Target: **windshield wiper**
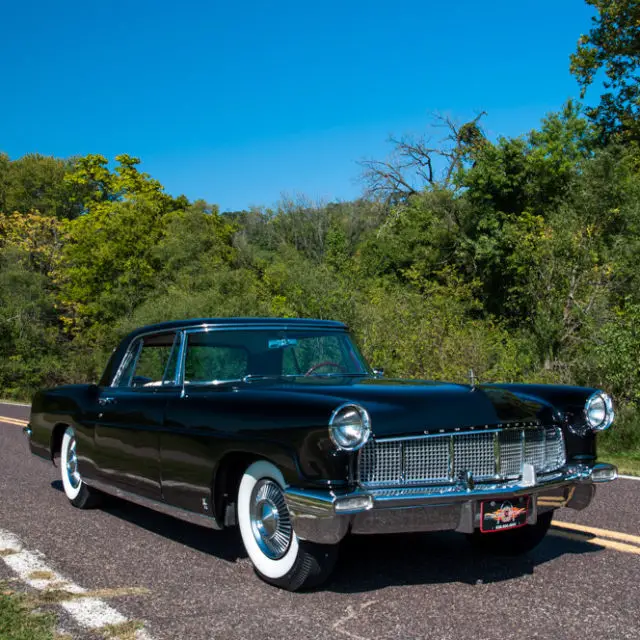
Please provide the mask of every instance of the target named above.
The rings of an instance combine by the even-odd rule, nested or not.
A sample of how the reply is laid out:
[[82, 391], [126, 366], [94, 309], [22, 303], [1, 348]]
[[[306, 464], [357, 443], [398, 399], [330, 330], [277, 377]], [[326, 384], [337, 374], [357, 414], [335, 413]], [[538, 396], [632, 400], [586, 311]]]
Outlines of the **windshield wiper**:
[[301, 373], [299, 377], [354, 377], [367, 376], [371, 374], [364, 373], [314, 373], [307, 376]]

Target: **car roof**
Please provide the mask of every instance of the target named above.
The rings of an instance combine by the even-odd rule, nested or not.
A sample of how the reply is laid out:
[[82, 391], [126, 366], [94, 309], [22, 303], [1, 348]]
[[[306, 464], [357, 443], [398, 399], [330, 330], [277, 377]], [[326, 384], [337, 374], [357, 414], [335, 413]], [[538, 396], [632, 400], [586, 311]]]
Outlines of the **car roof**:
[[177, 330], [185, 328], [209, 327], [222, 328], [245, 328], [249, 329], [258, 327], [265, 328], [276, 327], [285, 329], [290, 328], [329, 329], [346, 330], [347, 326], [341, 322], [329, 320], [298, 318], [274, 318], [252, 317], [232, 317], [230, 318], [197, 318], [169, 321], [141, 327], [130, 333], [128, 338], [132, 338], [140, 334]]

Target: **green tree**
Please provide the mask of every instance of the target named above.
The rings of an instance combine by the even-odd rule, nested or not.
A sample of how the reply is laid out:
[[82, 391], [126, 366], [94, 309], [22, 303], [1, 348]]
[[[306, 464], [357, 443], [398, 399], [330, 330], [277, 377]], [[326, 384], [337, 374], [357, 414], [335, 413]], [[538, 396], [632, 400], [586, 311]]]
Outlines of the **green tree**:
[[165, 217], [184, 204], [165, 194], [160, 183], [137, 170], [138, 159], [123, 155], [116, 157], [117, 165], [114, 171], [108, 170], [106, 157], [89, 156], [78, 162], [76, 169], [68, 178], [68, 182], [88, 189], [88, 196], [83, 202], [84, 214], [63, 225], [64, 244], [56, 275], [60, 299], [64, 311], [62, 319], [67, 327], [78, 330], [97, 323], [108, 323], [122, 315], [130, 314], [152, 287], [159, 268], [156, 249], [165, 233]]
[[636, 0], [585, 0], [598, 14], [592, 18], [593, 25], [589, 33], [580, 37], [576, 51], [571, 57], [570, 69], [580, 85], [583, 98], [601, 70], [605, 73], [604, 91], [597, 106], [589, 109], [588, 113], [600, 126], [605, 140], [609, 140], [618, 133], [627, 141], [640, 142], [640, 89], [638, 72], [640, 64], [640, 3]]
[[26, 213], [35, 212], [60, 219], [71, 219], [80, 214], [81, 208], [78, 204], [77, 188], [66, 181], [67, 174], [73, 170], [75, 159], [65, 160], [37, 154], [28, 154], [12, 162], [6, 154], [0, 154], [0, 213], [9, 214], [15, 212]]
[[14, 246], [0, 247], [0, 394], [4, 397], [28, 398], [37, 388], [53, 385], [64, 381], [61, 363], [61, 349], [64, 342], [58, 331], [54, 297], [50, 289], [50, 283], [45, 275], [31, 269], [29, 254]]

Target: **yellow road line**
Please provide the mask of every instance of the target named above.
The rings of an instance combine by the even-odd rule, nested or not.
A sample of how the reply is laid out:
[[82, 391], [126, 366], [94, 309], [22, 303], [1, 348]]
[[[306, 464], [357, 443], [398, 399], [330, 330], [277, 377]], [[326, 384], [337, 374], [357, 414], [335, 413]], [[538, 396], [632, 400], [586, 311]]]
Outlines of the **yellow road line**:
[[602, 547], [616, 550], [622, 552], [640, 555], [640, 547], [635, 545], [627, 544], [604, 538], [595, 537], [591, 538], [587, 537], [583, 534], [559, 530], [554, 530], [552, 534], [568, 539], [591, 544]]
[[0, 422], [6, 422], [6, 423], [18, 426], [27, 426], [28, 422], [29, 421], [19, 419], [0, 416]]
[[578, 532], [585, 533], [621, 541], [623, 542], [640, 545], [640, 536], [633, 535], [604, 529], [577, 524], [554, 520], [552, 523], [553, 526]]

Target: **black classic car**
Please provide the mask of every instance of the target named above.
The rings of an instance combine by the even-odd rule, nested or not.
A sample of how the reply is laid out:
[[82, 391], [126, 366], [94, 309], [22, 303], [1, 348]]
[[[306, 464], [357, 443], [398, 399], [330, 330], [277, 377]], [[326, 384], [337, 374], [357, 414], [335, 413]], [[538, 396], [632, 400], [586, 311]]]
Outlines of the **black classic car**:
[[348, 534], [446, 530], [464, 532], [478, 549], [513, 554], [527, 552], [540, 542], [550, 526], [555, 508], [584, 509], [594, 497], [595, 483], [616, 479], [616, 467], [596, 461], [595, 433], [608, 428], [615, 417], [610, 397], [600, 390], [565, 386], [510, 384], [457, 384], [412, 380], [387, 380], [365, 362], [344, 324], [320, 320], [237, 318], [174, 321], [141, 328], [128, 335], [113, 353], [99, 384], [61, 386], [35, 394], [27, 433], [33, 454], [59, 462], [65, 494], [76, 508], [95, 506], [105, 491], [217, 529], [237, 525], [247, 552], [260, 578], [291, 591], [320, 584], [333, 570], [340, 541]]

